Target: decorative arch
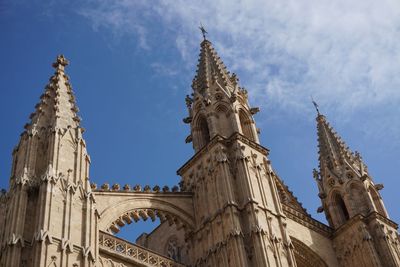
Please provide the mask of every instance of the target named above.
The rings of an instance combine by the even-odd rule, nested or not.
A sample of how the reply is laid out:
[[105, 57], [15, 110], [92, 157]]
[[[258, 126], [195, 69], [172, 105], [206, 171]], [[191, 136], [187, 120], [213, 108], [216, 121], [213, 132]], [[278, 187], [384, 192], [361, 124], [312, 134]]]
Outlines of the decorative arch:
[[229, 109], [226, 105], [222, 104], [218, 104], [215, 108], [217, 122], [216, 126], [218, 127], [217, 131], [219, 135], [226, 137], [229, 137], [232, 133], [232, 126]]
[[354, 215], [357, 214], [361, 214], [365, 216], [371, 211], [369, 203], [366, 193], [367, 193], [365, 188], [363, 184], [356, 182], [354, 182], [349, 184], [348, 191], [350, 195], [352, 202], [352, 210]]
[[149, 219], [154, 220], [158, 217], [162, 222], [167, 221], [170, 225], [177, 224], [177, 227], [182, 227], [188, 230], [194, 229], [194, 221], [192, 211], [192, 199], [191, 195], [178, 194], [174, 197], [172, 193], [163, 195], [163, 193], [156, 194], [136, 193], [132, 192], [128, 193], [110, 192], [95, 192], [97, 207], [100, 215], [99, 224], [99, 230], [107, 232], [111, 232], [115, 233], [119, 231], [119, 228], [141, 219], [145, 220]]
[[292, 237], [290, 237], [294, 247], [294, 253], [297, 267], [328, 267], [328, 266], [322, 258], [308, 246], [299, 240], [291, 236]]
[[387, 216], [387, 214], [382, 202], [381, 198], [379, 194], [376, 190], [376, 189], [371, 186], [369, 187], [369, 191], [373, 201], [373, 203], [377, 212], [382, 215], [385, 216]]
[[210, 142], [210, 132], [207, 120], [204, 115], [200, 114], [197, 118], [194, 125], [195, 137], [195, 142], [197, 143], [198, 149], [200, 149]]
[[252, 121], [249, 115], [242, 109], [240, 109], [239, 112], [239, 118], [242, 131], [242, 134], [248, 138], [253, 141], [255, 141], [255, 139], [252, 127]]
[[333, 210], [332, 219], [337, 227], [345, 223], [350, 217], [347, 207], [340, 193], [336, 191], [332, 193], [331, 198], [331, 206]]

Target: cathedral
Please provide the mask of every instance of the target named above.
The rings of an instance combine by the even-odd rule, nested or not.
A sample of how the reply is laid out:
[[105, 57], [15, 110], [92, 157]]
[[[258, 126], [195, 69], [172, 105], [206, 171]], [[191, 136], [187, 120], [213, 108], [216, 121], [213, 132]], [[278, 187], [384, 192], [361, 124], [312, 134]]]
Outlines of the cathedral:
[[[185, 142], [193, 144], [193, 156], [176, 171], [181, 178], [179, 185], [171, 187], [107, 184], [97, 186], [90, 178], [90, 158], [73, 91], [66, 73], [67, 59], [60, 54], [53, 64], [55, 72], [51, 77], [12, 153], [12, 164], [8, 190], [0, 194], [0, 267], [137, 267], [147, 266], [166, 267], [194, 266], [215, 267], [273, 267], [400, 267], [400, 241], [396, 223], [390, 219], [380, 194], [383, 185], [374, 182], [359, 153], [353, 153], [330, 125], [326, 117], [317, 110], [316, 123], [319, 153], [319, 169], [313, 172], [321, 203], [318, 212], [325, 213], [329, 226], [311, 217], [273, 170], [269, 157], [269, 150], [260, 144], [256, 123], [253, 117], [260, 109], [249, 105], [247, 91], [239, 85], [237, 76], [229, 72], [208, 39], [201, 41], [198, 66], [192, 85], [193, 93], [185, 97], [188, 116], [182, 120], [191, 128]], [[114, 235], [127, 224], [148, 219], [161, 221], [160, 225], [151, 232], [140, 235], [135, 244]]]

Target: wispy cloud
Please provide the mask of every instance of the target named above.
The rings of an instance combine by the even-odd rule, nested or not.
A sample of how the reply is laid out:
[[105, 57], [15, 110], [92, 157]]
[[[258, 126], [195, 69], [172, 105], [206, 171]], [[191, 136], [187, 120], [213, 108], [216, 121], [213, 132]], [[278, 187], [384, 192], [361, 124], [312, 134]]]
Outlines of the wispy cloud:
[[[315, 1], [300, 0], [294, 1], [233, 1], [211, 0], [187, 2], [182, 0], [166, 1], [130, 1], [100, 0], [90, 2], [89, 7], [79, 12], [91, 20], [94, 27], [107, 27], [116, 32], [130, 32], [139, 36], [142, 47], [148, 49], [152, 46], [146, 40], [146, 22], [157, 19], [163, 28], [174, 33], [176, 47], [180, 52], [183, 61], [193, 66], [197, 54], [199, 35], [197, 28], [201, 20], [207, 27], [212, 41], [230, 69], [238, 73], [254, 100], [260, 104], [267, 104], [271, 108], [288, 108], [298, 112], [311, 112], [309, 97], [313, 95], [324, 109], [343, 117], [358, 110], [384, 107], [400, 101], [400, 25], [400, 2], [395, 0]], [[394, 127], [400, 128], [400, 123], [395, 123]]]
[[178, 71], [172, 66], [168, 66], [164, 64], [157, 62], [155, 62], [151, 64], [151, 66], [155, 72], [159, 75], [172, 76], [174, 76], [178, 74]]

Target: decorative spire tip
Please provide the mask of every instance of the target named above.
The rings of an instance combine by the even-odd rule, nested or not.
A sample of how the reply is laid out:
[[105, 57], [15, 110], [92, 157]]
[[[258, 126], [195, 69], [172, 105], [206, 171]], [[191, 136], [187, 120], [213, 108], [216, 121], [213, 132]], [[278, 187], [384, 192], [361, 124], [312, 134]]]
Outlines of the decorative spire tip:
[[311, 95], [311, 99], [314, 106], [317, 112], [318, 116], [322, 115], [320, 113], [318, 104], [314, 101], [313, 97]]
[[203, 37], [204, 40], [206, 40], [206, 34], [208, 34], [208, 33], [205, 29], [201, 23], [200, 24], [199, 30], [200, 29], [201, 30]]
[[64, 55], [60, 54], [62, 55], [58, 55], [55, 62], [51, 65], [55, 68], [58, 69], [64, 68], [67, 64], [68, 66], [69, 62], [64, 56]]

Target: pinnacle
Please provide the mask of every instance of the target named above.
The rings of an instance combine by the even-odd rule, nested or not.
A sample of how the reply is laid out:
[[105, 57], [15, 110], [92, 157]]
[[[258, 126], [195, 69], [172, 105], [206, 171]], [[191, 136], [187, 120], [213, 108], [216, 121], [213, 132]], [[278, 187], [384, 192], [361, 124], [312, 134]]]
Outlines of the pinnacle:
[[327, 166], [332, 169], [338, 167], [346, 161], [351, 164], [357, 160], [356, 156], [349, 148], [338, 134], [334, 130], [330, 125], [323, 114], [318, 114], [317, 119], [316, 117], [317, 122], [318, 138], [319, 155], [320, 167]]
[[193, 81], [193, 89], [201, 93], [202, 93], [209, 88], [211, 84], [218, 82], [221, 86], [234, 88], [237, 82], [236, 75], [231, 77], [229, 72], [221, 59], [216, 52], [209, 40], [205, 39], [201, 42], [201, 49], [198, 62], [196, 75]]
[[36, 110], [30, 116], [31, 122], [26, 125], [25, 128], [30, 133], [43, 129], [60, 129], [75, 128], [79, 127], [80, 121], [81, 120], [77, 114], [79, 110], [76, 104], [75, 99], [69, 79], [69, 78], [65, 73], [65, 68], [69, 63], [67, 59], [62, 55], [58, 55], [56, 60], [52, 65], [55, 69], [54, 75], [50, 77], [49, 82], [45, 88], [45, 92], [41, 95], [39, 103], [35, 107]]

